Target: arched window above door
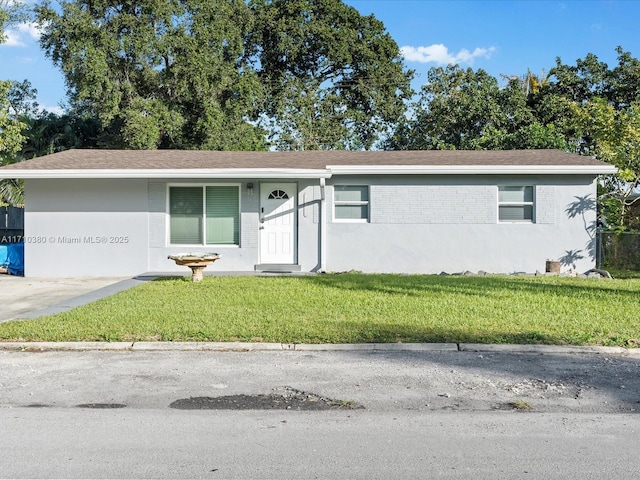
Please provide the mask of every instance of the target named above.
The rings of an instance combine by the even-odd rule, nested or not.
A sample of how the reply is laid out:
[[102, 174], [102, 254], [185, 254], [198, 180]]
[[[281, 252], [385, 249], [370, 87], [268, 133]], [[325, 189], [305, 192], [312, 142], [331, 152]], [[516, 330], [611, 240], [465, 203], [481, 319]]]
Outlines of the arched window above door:
[[267, 198], [270, 199], [289, 199], [288, 195], [285, 191], [278, 189], [277, 190], [273, 190], [268, 196]]

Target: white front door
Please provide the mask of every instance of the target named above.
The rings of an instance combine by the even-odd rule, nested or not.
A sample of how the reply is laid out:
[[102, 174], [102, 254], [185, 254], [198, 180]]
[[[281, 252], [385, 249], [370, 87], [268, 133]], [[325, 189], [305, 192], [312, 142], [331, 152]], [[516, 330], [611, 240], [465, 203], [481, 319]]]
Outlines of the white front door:
[[262, 264], [295, 264], [296, 221], [296, 184], [270, 183], [261, 183], [260, 188], [260, 260]]

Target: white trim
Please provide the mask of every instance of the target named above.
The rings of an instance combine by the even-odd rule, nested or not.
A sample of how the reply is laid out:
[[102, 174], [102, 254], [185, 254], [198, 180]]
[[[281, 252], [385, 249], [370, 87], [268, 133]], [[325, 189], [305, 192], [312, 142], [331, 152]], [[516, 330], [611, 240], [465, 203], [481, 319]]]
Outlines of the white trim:
[[320, 188], [320, 258], [320, 273], [326, 272], [327, 266], [327, 249], [326, 245], [327, 241], [327, 218], [326, 195], [326, 182], [324, 178], [319, 178]]
[[[284, 261], [284, 255], [279, 251], [276, 255], [282, 255], [282, 260], [275, 258], [269, 258], [269, 254], [265, 256], [264, 248], [268, 246], [265, 229], [259, 228], [259, 261], [263, 264], [273, 264], [296, 265], [298, 261], [298, 233], [298, 203], [299, 186], [297, 182], [276, 182], [270, 181], [268, 182], [260, 182], [259, 191], [259, 218], [263, 218], [264, 213], [263, 210], [264, 200], [268, 200], [269, 193], [275, 189], [279, 189], [286, 190], [290, 188], [292, 192], [291, 196], [284, 200], [293, 202], [291, 213], [292, 222], [291, 225], [291, 245], [292, 249], [291, 256]], [[261, 219], [260, 225], [264, 226]], [[274, 201], [280, 199], [270, 199]]]
[[[369, 184], [347, 183], [332, 184], [332, 219], [333, 223], [370, 223], [371, 208], [370, 204], [371, 198], [371, 189]], [[366, 187], [368, 200], [366, 201], [336, 201], [336, 187]], [[336, 213], [336, 206], [364, 206], [367, 206], [367, 218], [337, 218]]]
[[[242, 183], [166, 183], [165, 230], [165, 246], [168, 248], [178, 247], [207, 248], [211, 247], [222, 248], [240, 248], [242, 236], [241, 222], [242, 204]], [[203, 189], [203, 243], [199, 244], [171, 244], [171, 237], [170, 192], [170, 187], [199, 187]], [[238, 244], [206, 244], [206, 187], [214, 187], [216, 186], [231, 186], [238, 187]]]
[[332, 174], [323, 169], [267, 169], [261, 168], [235, 169], [228, 169], [67, 169], [55, 169], [41, 170], [31, 169], [19, 170], [19, 169], [0, 171], [0, 178], [11, 179], [55, 179], [60, 178], [67, 179], [78, 178], [76, 179], [107, 178], [112, 179], [129, 178], [161, 179], [165, 178], [188, 179], [243, 179], [247, 178], [268, 179], [306, 179], [329, 178]]
[[618, 172], [617, 168], [610, 165], [597, 166], [579, 165], [567, 166], [551, 165], [547, 166], [533, 165], [425, 165], [407, 166], [403, 165], [351, 166], [330, 165], [326, 168], [334, 175], [359, 175], [363, 174], [378, 175], [384, 174], [389, 175], [405, 175], [420, 174], [443, 175], [472, 174], [574, 174], [612, 174]]
[[[497, 224], [523, 224], [527, 225], [536, 224], [536, 204], [537, 206], [536, 186], [531, 184], [504, 184], [502, 185], [497, 185], [497, 203], [496, 207], [497, 219]], [[500, 202], [500, 187], [520, 187], [525, 188], [530, 187], [532, 190], [532, 202]], [[525, 220], [500, 220], [500, 206], [532, 206], [532, 216], [531, 220], [523, 219]]]
[[45, 169], [0, 169], [0, 178], [11, 179], [72, 179], [109, 178], [114, 179], [129, 178], [161, 179], [166, 178], [189, 179], [239, 179], [244, 178], [267, 179], [308, 179], [329, 178], [333, 175], [447, 175], [470, 174], [546, 174], [568, 175], [585, 174], [593, 175], [617, 173], [618, 169], [611, 165], [571, 165], [567, 166], [551, 165], [546, 166], [532, 165], [420, 165], [413, 166], [398, 165], [358, 165], [352, 166], [342, 165], [330, 165], [325, 169], [268, 168], [216, 169]]

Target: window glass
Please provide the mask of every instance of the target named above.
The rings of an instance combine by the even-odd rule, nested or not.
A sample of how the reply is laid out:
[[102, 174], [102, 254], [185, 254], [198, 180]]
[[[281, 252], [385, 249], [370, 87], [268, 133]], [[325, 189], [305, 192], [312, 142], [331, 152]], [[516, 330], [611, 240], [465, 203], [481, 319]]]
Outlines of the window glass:
[[335, 213], [336, 219], [368, 219], [368, 205], [336, 205]]
[[177, 245], [201, 245], [206, 244], [239, 245], [239, 188], [235, 186], [211, 186], [199, 187], [169, 187], [170, 243]]
[[336, 185], [334, 188], [334, 197], [335, 219], [340, 220], [368, 221], [369, 217], [369, 186], [354, 186]]
[[369, 200], [368, 195], [368, 186], [335, 186], [335, 198], [336, 202], [365, 202]]
[[184, 187], [170, 187], [170, 240], [171, 244], [197, 244], [202, 243], [203, 221], [203, 193], [202, 188]]
[[521, 221], [532, 221], [533, 217], [533, 207], [529, 205], [525, 205], [521, 206], [499, 206], [499, 216], [500, 220], [505, 222], [514, 221], [514, 222]]
[[206, 188], [206, 244], [238, 244], [239, 236], [239, 196], [238, 187], [234, 186], [212, 186]]
[[533, 186], [500, 186], [498, 189], [498, 217], [500, 222], [527, 222], [532, 223], [534, 220], [534, 190]]
[[533, 186], [506, 186], [504, 187], [500, 187], [499, 192], [499, 202], [533, 202]]

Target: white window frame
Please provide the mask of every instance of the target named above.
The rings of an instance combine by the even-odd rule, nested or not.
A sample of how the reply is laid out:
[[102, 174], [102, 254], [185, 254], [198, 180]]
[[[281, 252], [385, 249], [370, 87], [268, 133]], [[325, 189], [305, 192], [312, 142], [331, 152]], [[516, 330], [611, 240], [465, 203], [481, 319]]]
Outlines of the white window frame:
[[[191, 247], [206, 248], [212, 247], [221, 248], [238, 248], [241, 246], [242, 232], [241, 218], [242, 208], [242, 183], [166, 183], [166, 200], [165, 215], [166, 239], [165, 243], [168, 247], [185, 248]], [[206, 244], [206, 187], [215, 187], [217, 186], [234, 186], [238, 188], [238, 244]], [[193, 244], [171, 244], [171, 224], [170, 201], [170, 189], [173, 187], [191, 187], [203, 189], [203, 243]]]
[[[536, 223], [536, 189], [534, 185], [526, 184], [506, 184], [497, 186], [497, 211], [496, 209], [498, 223], [505, 224], [523, 224], [528, 225]], [[500, 202], [500, 189], [509, 187], [520, 188], [531, 188], [532, 192], [532, 201], [528, 202], [523, 201], [521, 202]], [[500, 220], [500, 206], [531, 206], [532, 214], [532, 218], [529, 220]]]
[[[371, 192], [370, 185], [366, 184], [361, 184], [350, 183], [346, 184], [333, 185], [333, 222], [338, 223], [370, 223], [371, 207]], [[369, 200], [365, 201], [336, 201], [336, 187], [367, 187], [367, 195]], [[367, 217], [365, 218], [352, 219], [342, 218], [337, 218], [336, 213], [336, 206], [362, 206], [367, 205]]]

